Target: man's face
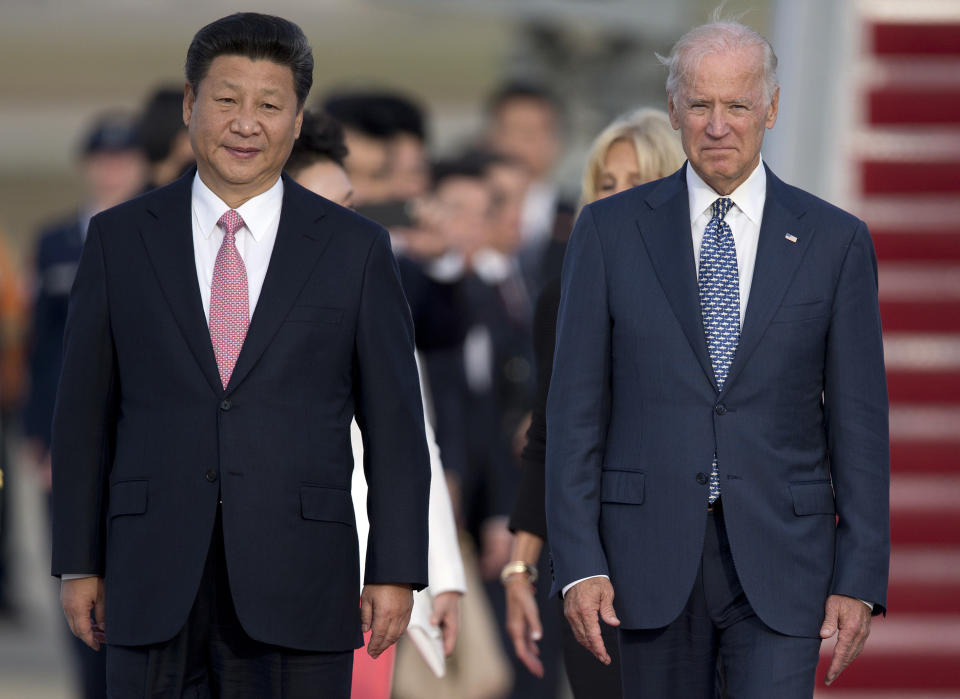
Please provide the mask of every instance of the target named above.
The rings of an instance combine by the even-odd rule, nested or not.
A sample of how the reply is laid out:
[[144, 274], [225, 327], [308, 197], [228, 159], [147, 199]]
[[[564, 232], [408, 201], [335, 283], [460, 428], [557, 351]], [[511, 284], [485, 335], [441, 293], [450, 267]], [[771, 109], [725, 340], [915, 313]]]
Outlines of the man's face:
[[490, 218], [492, 199], [490, 189], [484, 180], [478, 178], [463, 176], [453, 176], [445, 179], [436, 189], [435, 196], [439, 225], [452, 246], [465, 253], [469, 254], [486, 245], [490, 232]]
[[348, 148], [348, 153], [345, 163], [348, 174], [353, 184], [354, 192], [354, 203], [358, 205], [378, 204], [390, 200], [389, 157], [388, 148], [385, 140], [373, 138], [353, 129], [346, 128], [344, 132], [345, 141]]
[[680, 86], [678, 94], [667, 96], [672, 127], [679, 129], [683, 148], [691, 165], [704, 181], [720, 194], [729, 194], [747, 178], [758, 163], [765, 128], [772, 128], [776, 120], [779, 90], [773, 95], [769, 105], [764, 102], [761, 52], [757, 46], [731, 52], [710, 54], [703, 58], [695, 74]]
[[519, 160], [537, 180], [547, 178], [554, 166], [560, 154], [560, 139], [558, 119], [554, 109], [550, 104], [540, 99], [524, 97], [517, 97], [507, 101], [500, 106], [495, 115], [490, 136], [490, 144], [493, 150]]
[[343, 167], [332, 161], [318, 161], [312, 165], [302, 169], [293, 178], [301, 185], [315, 193], [345, 207], [351, 207], [353, 202], [353, 189], [351, 181]]
[[395, 200], [406, 201], [422, 195], [426, 192], [430, 184], [428, 159], [425, 145], [415, 135], [402, 133], [391, 138], [388, 146], [389, 152], [389, 180], [390, 198]]
[[522, 242], [522, 222], [523, 204], [526, 196], [530, 178], [527, 170], [518, 164], [508, 162], [490, 165], [487, 177], [492, 195], [491, 222], [493, 229], [493, 246], [504, 253], [514, 253]]
[[299, 134], [303, 112], [298, 106], [291, 68], [266, 60], [252, 60], [244, 56], [220, 55], [212, 61], [208, 72], [198, 86], [196, 93], [187, 84], [184, 101], [184, 120], [187, 125], [200, 176], [208, 187], [233, 208], [270, 188], [277, 180]]
[[85, 187], [90, 200], [89, 204], [99, 211], [112, 207], [134, 197], [142, 191], [146, 183], [147, 164], [144, 156], [138, 148], [118, 151], [105, 151], [92, 153], [84, 157], [81, 168]]

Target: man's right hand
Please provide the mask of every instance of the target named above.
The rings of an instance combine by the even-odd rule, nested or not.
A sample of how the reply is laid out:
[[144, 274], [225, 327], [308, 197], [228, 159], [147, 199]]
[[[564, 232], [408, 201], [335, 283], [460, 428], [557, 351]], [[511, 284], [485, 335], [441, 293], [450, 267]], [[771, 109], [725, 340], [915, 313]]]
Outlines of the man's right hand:
[[570, 625], [577, 641], [586, 648], [604, 665], [609, 665], [612, 661], [603, 643], [598, 616], [607, 624], [615, 627], [621, 625], [613, 607], [614, 591], [610, 580], [605, 577], [592, 577], [578, 583], [568, 590], [564, 598], [564, 614]]
[[[98, 575], [61, 581], [61, 603], [69, 626], [73, 634], [94, 650], [99, 650], [101, 643], [105, 642], [105, 592], [104, 579]], [[91, 611], [96, 622], [91, 618]]]

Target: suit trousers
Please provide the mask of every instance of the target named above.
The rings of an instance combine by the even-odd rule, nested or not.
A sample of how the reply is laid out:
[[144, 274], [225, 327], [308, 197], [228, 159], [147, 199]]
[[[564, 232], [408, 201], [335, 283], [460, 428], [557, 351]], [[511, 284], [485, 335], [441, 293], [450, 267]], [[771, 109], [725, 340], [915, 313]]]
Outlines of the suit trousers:
[[559, 596], [559, 615], [561, 619], [563, 656], [566, 673], [575, 699], [592, 699], [598, 697], [605, 699], [621, 699], [621, 675], [618, 634], [618, 629], [600, 621], [600, 628], [603, 642], [612, 661], [610, 665], [603, 665], [593, 655], [576, 640], [570, 625], [563, 616], [563, 600]]
[[719, 499], [708, 516], [701, 564], [688, 602], [678, 618], [666, 627], [647, 630], [620, 630], [623, 699], [770, 699], [810, 699], [813, 695], [821, 639], [788, 636], [775, 632], [757, 617], [743, 591], [736, 572], [724, 524], [722, 503]]
[[209, 550], [197, 597], [184, 628], [169, 641], [145, 646], [107, 645], [107, 676], [108, 698], [114, 699], [346, 699], [350, 697], [353, 651], [335, 652], [301, 651], [263, 643], [249, 637], [239, 622], [232, 600], [225, 559], [221, 514], [219, 508]]

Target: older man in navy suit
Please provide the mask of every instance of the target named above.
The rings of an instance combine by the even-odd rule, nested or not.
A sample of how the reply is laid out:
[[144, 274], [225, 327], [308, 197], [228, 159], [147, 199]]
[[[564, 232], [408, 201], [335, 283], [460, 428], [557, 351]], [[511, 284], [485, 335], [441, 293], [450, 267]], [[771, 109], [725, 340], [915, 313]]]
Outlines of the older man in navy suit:
[[[188, 50], [184, 112], [198, 168], [175, 183], [93, 217], [72, 294], [53, 432], [53, 573], [62, 576], [62, 601], [70, 627], [91, 646], [107, 643], [107, 683], [112, 697], [348, 697], [353, 654], [365, 630], [373, 628], [368, 651], [375, 657], [397, 638], [409, 620], [413, 589], [426, 585], [428, 462], [411, 321], [386, 233], [381, 227], [298, 186], [281, 172], [299, 132], [313, 70], [312, 52], [299, 26], [276, 17], [243, 12], [214, 22], [198, 32]], [[350, 423], [355, 414], [364, 436], [370, 527], [364, 592], [360, 596], [358, 546], [350, 492], [352, 465]]]
[[579, 640], [608, 663], [596, 616], [620, 627], [624, 697], [714, 697], [719, 676], [729, 697], [811, 697], [821, 640], [839, 634], [827, 679], [830, 683], [863, 648], [872, 614], [884, 612], [889, 558], [889, 477], [888, 410], [873, 246], [864, 222], [778, 179], [760, 159], [763, 132], [776, 122], [779, 92], [774, 51], [762, 36], [737, 22], [717, 22], [689, 31], [665, 59], [669, 110], [689, 161], [674, 175], [588, 206], [581, 215], [566, 255], [553, 378], [548, 402], [547, 515], [555, 569], [555, 590], [565, 595], [565, 612]]

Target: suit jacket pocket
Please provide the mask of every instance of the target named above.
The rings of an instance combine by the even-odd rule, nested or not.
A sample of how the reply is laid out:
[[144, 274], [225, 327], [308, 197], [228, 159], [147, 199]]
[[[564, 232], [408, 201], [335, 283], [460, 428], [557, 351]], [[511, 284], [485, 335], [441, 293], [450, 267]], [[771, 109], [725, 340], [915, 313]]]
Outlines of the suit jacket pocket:
[[791, 492], [795, 514], [799, 516], [819, 514], [835, 515], [835, 504], [834, 495], [831, 483], [823, 481], [792, 483], [789, 487]]
[[794, 322], [821, 318], [829, 315], [831, 310], [831, 302], [827, 299], [807, 302], [781, 305], [771, 321], [775, 323], [786, 322]]
[[606, 470], [602, 473], [601, 496], [601, 503], [608, 503], [631, 504], [638, 505], [643, 504], [645, 493], [645, 474], [641, 472], [614, 470]]
[[331, 522], [338, 522], [354, 527], [355, 523], [352, 499], [349, 491], [337, 488], [311, 485], [300, 485], [300, 506], [302, 518], [309, 520]]
[[338, 308], [304, 305], [295, 305], [291, 309], [286, 318], [286, 322], [315, 323], [322, 323], [337, 324], [341, 322], [343, 310]]
[[108, 511], [108, 517], [142, 514], [147, 511], [147, 503], [148, 481], [145, 479], [121, 481], [113, 484], [110, 488]]

